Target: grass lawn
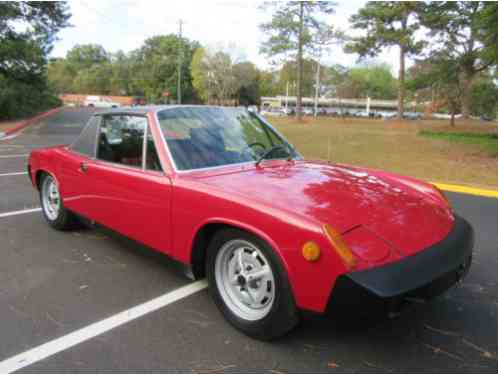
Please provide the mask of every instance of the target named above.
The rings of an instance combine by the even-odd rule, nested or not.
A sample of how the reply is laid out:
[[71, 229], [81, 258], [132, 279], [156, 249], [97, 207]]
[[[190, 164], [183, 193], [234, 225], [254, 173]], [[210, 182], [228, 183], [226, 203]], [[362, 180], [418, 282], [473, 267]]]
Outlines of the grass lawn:
[[276, 126], [307, 159], [327, 159], [337, 162], [382, 169], [431, 181], [498, 189], [498, 139], [489, 135], [498, 133], [498, 124], [478, 121], [457, 121], [456, 127], [450, 127], [447, 120], [430, 120], [408, 121], [356, 119], [318, 118], [305, 118], [300, 124], [293, 118], [269, 118], [270, 123]]

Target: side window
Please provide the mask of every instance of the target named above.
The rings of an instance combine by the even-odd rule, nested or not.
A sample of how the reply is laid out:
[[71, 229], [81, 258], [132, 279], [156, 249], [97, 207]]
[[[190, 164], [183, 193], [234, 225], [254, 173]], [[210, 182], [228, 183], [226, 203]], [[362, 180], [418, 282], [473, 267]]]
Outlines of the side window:
[[149, 170], [158, 171], [162, 171], [162, 169], [153, 138], [152, 134], [151, 133], [150, 127], [148, 127], [147, 131], [147, 135], [146, 158], [146, 169]]
[[147, 119], [144, 117], [129, 115], [111, 115], [104, 116], [100, 128], [98, 146], [98, 159], [110, 162], [141, 168], [143, 164], [143, 154], [144, 134], [147, 127]]
[[93, 116], [88, 122], [80, 135], [70, 147], [70, 149], [81, 154], [91, 157], [95, 156], [97, 136], [98, 126], [101, 120], [100, 116]]

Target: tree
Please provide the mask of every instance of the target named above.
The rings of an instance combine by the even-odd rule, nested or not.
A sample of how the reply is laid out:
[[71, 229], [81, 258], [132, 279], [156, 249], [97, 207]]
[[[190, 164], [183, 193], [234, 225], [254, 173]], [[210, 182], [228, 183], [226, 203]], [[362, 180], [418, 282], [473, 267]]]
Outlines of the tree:
[[496, 24], [491, 26], [491, 32], [487, 34], [482, 32], [481, 28], [486, 16], [491, 17], [487, 12], [484, 2], [456, 1], [458, 2], [431, 2], [424, 5], [422, 16], [422, 24], [430, 30], [429, 36], [435, 40], [430, 53], [434, 55], [445, 53], [448, 59], [452, 59], [454, 65], [458, 66], [460, 86], [462, 90], [462, 118], [468, 118], [470, 114], [471, 94], [471, 89], [475, 79], [479, 73], [486, 70], [496, 63], [493, 57], [496, 45], [489, 44], [492, 37], [492, 30], [496, 30]]
[[423, 42], [416, 40], [414, 35], [419, 28], [420, 24], [418, 15], [420, 6], [419, 2], [375, 1], [377, 2], [369, 2], [354, 15], [350, 19], [353, 28], [360, 30], [366, 30], [366, 35], [359, 37], [352, 38], [352, 40], [346, 47], [346, 51], [358, 53], [361, 57], [378, 55], [383, 48], [395, 46], [399, 48], [398, 102], [398, 118], [402, 118], [404, 110], [405, 90], [405, 61], [408, 56], [418, 54], [421, 50], [423, 46]]
[[287, 1], [289, 2], [265, 3], [265, 8], [274, 7], [274, 12], [271, 21], [260, 26], [263, 32], [269, 34], [268, 40], [264, 41], [261, 47], [261, 51], [269, 57], [287, 56], [290, 55], [297, 63], [297, 106], [296, 111], [299, 121], [302, 116], [303, 59], [305, 54], [311, 52], [313, 47], [314, 37], [317, 33], [322, 33], [331, 27], [321, 20], [320, 16], [330, 14], [334, 12], [335, 3], [326, 1]]
[[480, 30], [483, 36], [483, 41], [486, 48], [487, 59], [492, 59], [495, 63], [498, 62], [498, 2], [485, 2], [482, 13], [479, 22]]
[[66, 60], [69, 66], [76, 72], [82, 69], [87, 69], [93, 66], [110, 61], [110, 56], [106, 50], [101, 45], [93, 44], [87, 44], [83, 45], [75, 45], [72, 49], [67, 52], [66, 56]]
[[[289, 61], [284, 64], [280, 70], [279, 79], [277, 86], [278, 93], [281, 95], [285, 93], [287, 83], [291, 84], [290, 88], [290, 95], [298, 95], [298, 89], [294, 86], [292, 84], [297, 84], [298, 80], [298, 72], [297, 63], [294, 61]], [[301, 74], [302, 81], [301, 86], [301, 92], [302, 96], [307, 97], [313, 96], [313, 93], [315, 80], [316, 62], [311, 59], [303, 59], [302, 63]], [[324, 74], [322, 69], [322, 76]]]
[[263, 71], [265, 70], [259, 72], [258, 86], [258, 90], [260, 97], [271, 97], [280, 94], [277, 88], [278, 80], [278, 76], [277, 72], [273, 71]]
[[50, 60], [48, 64], [47, 71], [47, 75], [48, 81], [52, 89], [58, 94], [69, 93], [74, 92], [73, 83], [75, 76], [73, 71], [69, 68], [66, 60], [62, 58], [56, 58]]
[[88, 68], [80, 70], [75, 77], [73, 83], [73, 87], [78, 93], [91, 94], [107, 95], [111, 94], [111, 87], [112, 67], [110, 62], [108, 61], [102, 63], [93, 65]]
[[132, 84], [133, 78], [131, 74], [131, 65], [130, 60], [126, 54], [121, 51], [119, 51], [111, 56], [111, 66], [110, 89], [110, 93], [114, 95], [133, 95]]
[[207, 70], [204, 65], [203, 61], [205, 54], [205, 50], [200, 47], [195, 50], [193, 55], [191, 64], [192, 84], [199, 97], [205, 102], [209, 102], [209, 94], [207, 86]]
[[141, 47], [130, 54], [131, 73], [133, 77], [132, 85], [130, 89], [136, 93], [143, 92], [148, 101], [154, 102], [160, 100], [164, 91], [169, 91], [171, 97], [176, 98], [177, 94], [179, 52], [183, 54], [181, 69], [182, 69], [182, 100], [187, 103], [195, 101], [195, 97], [192, 85], [192, 78], [190, 72], [190, 63], [194, 52], [199, 45], [198, 42], [188, 40], [187, 38], [180, 38], [174, 34], [155, 36], [147, 39]]
[[47, 56], [59, 30], [68, 25], [67, 21], [70, 16], [66, 3], [62, 2], [0, 2], [0, 118], [6, 118], [29, 114], [53, 105], [55, 102], [47, 84], [46, 74]]
[[194, 79], [194, 85], [201, 97], [209, 103], [216, 102], [221, 104], [233, 99], [240, 87], [240, 83], [236, 77], [232, 60], [229, 54], [221, 51], [209, 51], [202, 49], [198, 49], [194, 55], [192, 62], [192, 72]]
[[450, 122], [451, 127], [455, 125], [455, 115], [460, 110], [462, 102], [463, 90], [460, 78], [461, 72], [461, 68], [457, 62], [446, 52], [442, 52], [438, 54], [433, 54], [430, 58], [417, 62], [418, 68], [413, 70], [410, 79], [408, 86], [413, 90], [419, 90], [428, 89], [432, 92], [432, 96], [439, 102], [443, 102], [448, 108], [451, 115]]
[[328, 96], [340, 98], [354, 98], [358, 96], [351, 92], [351, 81], [348, 68], [340, 64], [336, 64], [325, 69], [325, 76], [324, 83], [327, 88]]
[[250, 62], [246, 61], [238, 63], [233, 66], [233, 73], [239, 85], [237, 96], [238, 96], [238, 101], [240, 105], [254, 105], [258, 103], [260, 98], [259, 91], [259, 71], [255, 65]]
[[471, 114], [475, 116], [482, 116], [488, 118], [496, 118], [498, 105], [498, 86], [494, 83], [492, 79], [488, 74], [477, 79], [472, 88], [471, 93], [471, 99], [470, 106]]
[[380, 64], [363, 67], [352, 68], [349, 73], [351, 85], [356, 94], [355, 97], [370, 97], [374, 99], [394, 99], [396, 96], [396, 88], [397, 84], [396, 79], [392, 76], [391, 71], [389, 66], [385, 64]]
[[375, 99], [392, 99], [396, 97], [397, 80], [392, 75], [390, 66], [386, 64], [373, 63], [368, 65], [355, 67], [349, 69], [343, 66], [337, 65], [328, 68], [327, 73], [326, 84], [330, 86], [334, 96], [341, 98], [362, 98], [369, 97]]

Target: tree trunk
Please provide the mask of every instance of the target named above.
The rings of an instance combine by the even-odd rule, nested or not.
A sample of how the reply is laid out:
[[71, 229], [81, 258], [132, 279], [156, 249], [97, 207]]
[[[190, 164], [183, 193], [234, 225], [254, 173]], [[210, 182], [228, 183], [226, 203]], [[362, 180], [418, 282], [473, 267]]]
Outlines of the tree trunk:
[[298, 121], [302, 121], [302, 90], [303, 68], [303, 40], [302, 36], [303, 32], [304, 14], [304, 6], [302, 2], [300, 2], [299, 19], [298, 45], [297, 64], [297, 95], [296, 112]]
[[404, 111], [405, 87], [405, 47], [402, 45], [400, 45], [400, 62], [398, 82], [398, 111], [397, 116], [400, 121], [403, 117]]
[[455, 125], [455, 110], [452, 108], [451, 112], [450, 125], [452, 127], [456, 126]]
[[464, 72], [462, 75], [462, 94], [461, 98], [462, 110], [462, 118], [467, 120], [470, 116], [470, 111], [471, 93], [473, 74], [470, 72]]

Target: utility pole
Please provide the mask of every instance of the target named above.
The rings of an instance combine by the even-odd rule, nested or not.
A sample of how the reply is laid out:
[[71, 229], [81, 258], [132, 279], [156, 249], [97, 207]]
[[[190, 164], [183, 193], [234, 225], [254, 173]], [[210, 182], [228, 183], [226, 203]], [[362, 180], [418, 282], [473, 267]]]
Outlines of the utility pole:
[[178, 62], [178, 72], [177, 93], [177, 103], [180, 104], [182, 103], [182, 94], [181, 90], [182, 78], [182, 73], [183, 53], [182, 42], [183, 44], [182, 37], [182, 30], [183, 22], [180, 18], [179, 23], [179, 41]]
[[320, 91], [320, 61], [321, 60], [317, 59], [316, 82], [315, 87], [315, 91], [314, 110], [314, 117], [317, 117], [318, 107], [318, 103]]
[[288, 112], [288, 106], [289, 90], [289, 83], [287, 80], [286, 89], [286, 94], [285, 107], [286, 115], [290, 114]]

